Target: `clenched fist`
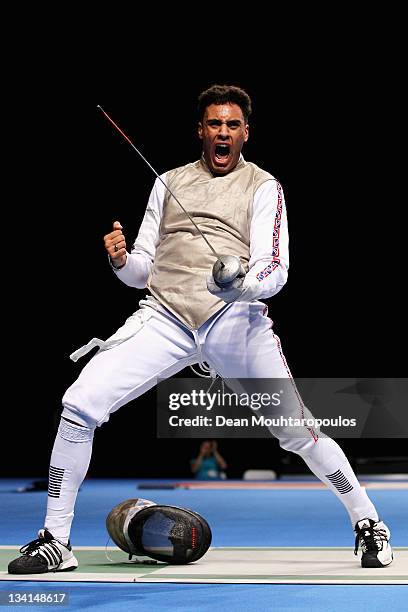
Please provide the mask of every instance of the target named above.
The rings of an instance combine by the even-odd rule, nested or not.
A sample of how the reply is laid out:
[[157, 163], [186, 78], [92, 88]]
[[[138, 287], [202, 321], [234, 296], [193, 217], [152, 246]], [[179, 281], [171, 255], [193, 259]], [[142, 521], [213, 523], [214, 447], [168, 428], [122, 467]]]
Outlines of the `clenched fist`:
[[113, 231], [110, 233], [104, 236], [104, 242], [105, 248], [110, 257], [112, 265], [116, 268], [119, 268], [125, 265], [127, 257], [126, 244], [125, 238], [122, 231], [122, 227], [119, 221], [115, 221], [113, 224]]

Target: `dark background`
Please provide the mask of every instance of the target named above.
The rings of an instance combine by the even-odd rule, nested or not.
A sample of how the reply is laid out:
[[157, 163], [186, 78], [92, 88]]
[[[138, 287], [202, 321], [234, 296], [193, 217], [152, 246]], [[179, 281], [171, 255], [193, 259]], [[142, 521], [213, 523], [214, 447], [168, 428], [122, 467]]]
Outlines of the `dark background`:
[[[199, 158], [201, 145], [196, 136], [196, 100], [200, 91], [216, 82], [238, 84], [251, 94], [254, 111], [244, 155], [277, 177], [284, 187], [289, 220], [291, 261], [288, 284], [267, 304], [294, 377], [397, 377], [406, 375], [406, 358], [401, 339], [406, 326], [403, 299], [405, 243], [402, 199], [393, 139], [398, 123], [393, 110], [395, 92], [388, 68], [379, 57], [362, 55], [352, 59], [339, 58], [326, 68], [321, 58], [302, 62], [300, 55], [283, 69], [279, 61], [267, 61], [257, 73], [258, 60], [245, 66], [231, 61], [228, 68], [192, 69], [183, 63], [163, 65], [158, 69], [140, 62], [120, 73], [112, 63], [96, 70], [100, 57], [82, 65], [65, 61], [64, 68], [34, 67], [20, 100], [18, 136], [11, 154], [16, 163], [13, 194], [8, 205], [5, 238], [17, 236], [18, 247], [3, 270], [11, 316], [4, 319], [8, 366], [3, 397], [5, 414], [1, 476], [47, 476], [49, 456], [59, 418], [61, 398], [66, 387], [74, 381], [88, 357], [74, 364], [68, 355], [93, 337], [108, 338], [135, 309], [145, 292], [126, 287], [116, 279], [108, 266], [102, 240], [116, 218], [122, 222], [130, 246], [139, 228], [154, 177], [130, 146], [116, 133], [95, 106], [100, 103], [122, 127], [159, 173]], [[189, 477], [189, 460], [198, 452], [199, 440], [156, 440], [155, 390], [121, 409], [97, 432], [90, 476]], [[270, 468], [285, 472], [306, 470], [301, 461], [280, 451], [275, 440], [219, 440], [219, 447], [230, 466], [229, 477], [240, 477], [246, 468]], [[353, 462], [365, 457], [387, 457], [394, 460], [374, 467], [398, 470], [398, 457], [405, 453], [406, 439], [388, 440], [348, 440], [341, 444]]]

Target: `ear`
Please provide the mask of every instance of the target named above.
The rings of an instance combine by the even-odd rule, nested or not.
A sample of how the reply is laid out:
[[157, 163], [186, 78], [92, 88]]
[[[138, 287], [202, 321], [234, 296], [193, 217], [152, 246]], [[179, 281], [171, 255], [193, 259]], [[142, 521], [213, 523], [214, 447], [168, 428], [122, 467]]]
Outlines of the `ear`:
[[203, 139], [203, 129], [202, 124], [200, 121], [198, 124], [198, 135], [199, 139]]
[[246, 123], [245, 128], [244, 132], [245, 130], [244, 142], [247, 142], [249, 137], [249, 125], [247, 124]]

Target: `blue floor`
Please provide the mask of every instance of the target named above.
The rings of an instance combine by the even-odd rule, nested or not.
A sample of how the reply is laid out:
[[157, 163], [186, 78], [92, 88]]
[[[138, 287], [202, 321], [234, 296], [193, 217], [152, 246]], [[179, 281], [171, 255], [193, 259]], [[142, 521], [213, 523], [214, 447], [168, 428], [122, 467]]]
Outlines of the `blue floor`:
[[[328, 490], [139, 490], [134, 480], [86, 480], [78, 495], [71, 539], [74, 545], [105, 545], [108, 537], [105, 526], [105, 519], [112, 507], [123, 500], [135, 497], [143, 497], [159, 503], [177, 505], [195, 510], [203, 515], [213, 528], [213, 546], [354, 546], [354, 538], [348, 516], [339, 500]], [[17, 493], [12, 492], [30, 480], [0, 480], [0, 501], [1, 511], [0, 544], [18, 544], [32, 538], [43, 525], [45, 505], [47, 496], [46, 492]], [[391, 529], [394, 542], [401, 546], [408, 546], [408, 530], [404, 520], [408, 513], [408, 490], [370, 490], [368, 494]]]
[[[69, 598], [69, 605], [61, 606], [60, 610], [98, 610], [102, 612], [139, 611], [143, 612], [172, 611], [200, 612], [204, 611], [219, 612], [252, 612], [277, 611], [294, 612], [298, 611], [311, 612], [403, 612], [407, 610], [407, 590], [405, 586], [355, 585], [351, 586], [331, 585], [277, 585], [167, 584], [110, 584], [58, 583], [58, 588], [53, 584], [46, 588], [47, 592], [66, 592]], [[27, 582], [23, 585], [14, 583], [0, 583], [0, 589], [27, 592], [39, 592], [38, 583]], [[56, 610], [57, 606], [49, 607], [36, 605], [24, 607], [33, 611]], [[22, 606], [14, 606], [7, 609], [20, 609]], [[43, 593], [45, 587], [40, 587]]]
[[[105, 527], [105, 518], [114, 505], [128, 498], [141, 497], [160, 503], [184, 506], [200, 512], [208, 521], [213, 529], [213, 546], [349, 546], [352, 555], [354, 539], [347, 513], [334, 495], [327, 490], [139, 490], [134, 480], [86, 480], [79, 492], [71, 538], [74, 545], [105, 545], [108, 537]], [[375, 611], [387, 608], [387, 612], [408, 610], [408, 592], [405, 586], [276, 585], [108, 584], [58, 584], [70, 593], [69, 609], [96, 609], [105, 611], [126, 609], [149, 610], [246, 610], [306, 610], [334, 612], [341, 610]], [[47, 492], [16, 493], [17, 488], [28, 483], [32, 479], [0, 480], [0, 544], [21, 545], [34, 538], [38, 529], [42, 527]], [[406, 522], [408, 503], [408, 490], [369, 490], [369, 496], [391, 529], [393, 545], [408, 546], [408, 533]], [[0, 589], [11, 588], [9, 583], [0, 583]], [[17, 588], [28, 589], [30, 584], [26, 583]], [[38, 588], [38, 583], [32, 583], [32, 588]]]

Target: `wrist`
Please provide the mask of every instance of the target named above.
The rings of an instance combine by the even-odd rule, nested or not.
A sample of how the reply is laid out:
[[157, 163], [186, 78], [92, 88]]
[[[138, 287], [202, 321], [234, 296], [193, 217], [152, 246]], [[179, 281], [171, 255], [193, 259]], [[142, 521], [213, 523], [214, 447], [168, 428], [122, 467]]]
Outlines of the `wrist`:
[[125, 254], [125, 256], [119, 259], [112, 259], [109, 255], [109, 260], [112, 267], [115, 271], [118, 270], [122, 269], [126, 264], [127, 260], [127, 256]]

